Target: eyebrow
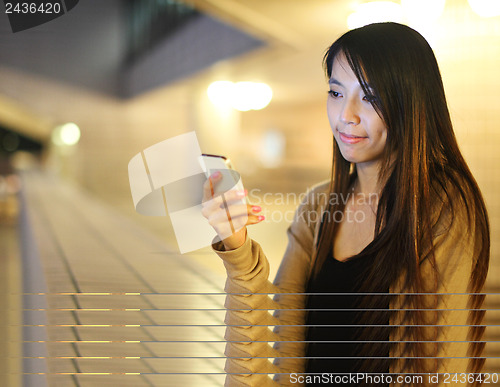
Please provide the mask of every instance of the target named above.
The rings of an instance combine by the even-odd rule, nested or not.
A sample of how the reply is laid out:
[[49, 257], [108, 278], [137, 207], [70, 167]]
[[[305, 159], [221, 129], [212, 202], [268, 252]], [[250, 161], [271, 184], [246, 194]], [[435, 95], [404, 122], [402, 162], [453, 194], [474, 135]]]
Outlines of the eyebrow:
[[[331, 76], [328, 83], [331, 85], [333, 84], [336, 85], [343, 87], [344, 87], [344, 85], [336, 79], [332, 77]], [[374, 90], [374, 89], [370, 84], [366, 84], [367, 88], [373, 92]]]
[[343, 86], [343, 84], [339, 82], [339, 81], [332, 77], [329, 80], [329, 84], [333, 84], [341, 86]]

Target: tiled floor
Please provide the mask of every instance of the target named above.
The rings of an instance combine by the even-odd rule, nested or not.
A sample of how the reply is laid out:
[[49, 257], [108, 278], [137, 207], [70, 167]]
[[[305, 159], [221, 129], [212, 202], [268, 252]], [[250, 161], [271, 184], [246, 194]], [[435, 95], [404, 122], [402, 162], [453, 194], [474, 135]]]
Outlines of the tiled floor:
[[20, 288], [21, 284], [20, 265], [20, 261], [18, 247], [16, 226], [15, 222], [5, 220], [5, 218], [0, 220], [0, 386], [20, 387], [21, 360], [20, 349], [21, 351], [20, 341], [21, 333], [20, 329], [21, 313], [20, 306], [21, 302]]
[[[46, 278], [46, 295], [29, 296], [32, 305], [46, 305], [47, 311], [31, 311], [29, 318], [35, 321], [47, 316], [48, 359], [46, 369], [50, 386], [109, 386], [219, 386], [223, 384], [224, 314], [222, 289], [225, 278], [202, 271], [187, 258], [166, 249], [164, 245], [134, 225], [76, 191], [36, 175], [27, 175], [25, 181], [28, 216], [33, 225], [34, 238], [40, 242], [39, 251]], [[43, 335], [34, 328], [32, 335]]]

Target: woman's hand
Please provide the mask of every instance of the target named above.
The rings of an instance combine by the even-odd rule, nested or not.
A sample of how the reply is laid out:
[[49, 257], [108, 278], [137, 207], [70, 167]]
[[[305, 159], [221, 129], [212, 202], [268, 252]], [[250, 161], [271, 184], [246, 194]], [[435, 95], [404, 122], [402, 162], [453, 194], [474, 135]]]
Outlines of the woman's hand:
[[204, 184], [203, 189], [203, 194], [202, 213], [209, 223], [214, 228], [224, 245], [226, 250], [232, 250], [238, 248], [245, 242], [246, 236], [246, 225], [255, 224], [264, 220], [264, 216], [258, 214], [262, 209], [258, 206], [253, 206], [246, 203], [245, 198], [247, 194], [246, 190], [242, 191], [236, 190], [230, 190], [221, 195], [214, 196], [215, 187], [222, 180], [222, 174], [218, 171], [210, 176]]

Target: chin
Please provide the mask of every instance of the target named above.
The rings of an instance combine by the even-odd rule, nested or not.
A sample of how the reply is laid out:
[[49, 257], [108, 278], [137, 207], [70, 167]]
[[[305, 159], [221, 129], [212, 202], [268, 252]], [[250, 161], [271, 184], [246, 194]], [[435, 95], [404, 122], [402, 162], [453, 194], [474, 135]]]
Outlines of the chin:
[[344, 151], [343, 153], [341, 148], [340, 147], [340, 152], [343, 158], [347, 161], [351, 163], [357, 163], [362, 161], [357, 157], [351, 154], [346, 154]]

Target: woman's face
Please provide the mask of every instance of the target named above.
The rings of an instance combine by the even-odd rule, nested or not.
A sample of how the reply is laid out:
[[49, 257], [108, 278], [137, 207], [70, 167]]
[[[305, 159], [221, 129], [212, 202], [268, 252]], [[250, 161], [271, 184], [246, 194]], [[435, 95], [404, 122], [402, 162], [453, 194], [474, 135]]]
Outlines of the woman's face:
[[330, 124], [335, 139], [343, 156], [347, 161], [358, 164], [363, 163], [378, 163], [381, 159], [386, 142], [387, 134], [387, 128], [369, 101], [372, 96], [365, 95], [361, 86], [343, 54], [339, 54], [334, 60], [329, 85], [330, 89], [327, 104], [327, 111]]

